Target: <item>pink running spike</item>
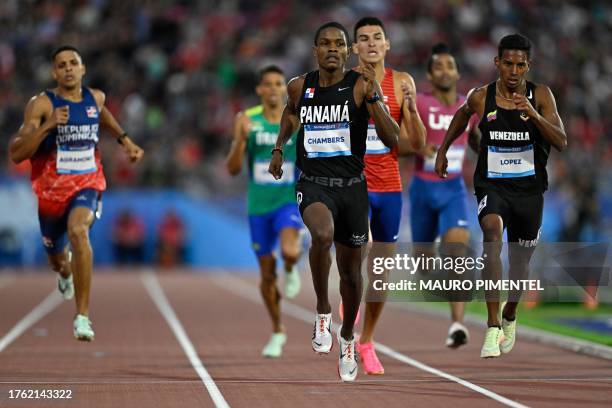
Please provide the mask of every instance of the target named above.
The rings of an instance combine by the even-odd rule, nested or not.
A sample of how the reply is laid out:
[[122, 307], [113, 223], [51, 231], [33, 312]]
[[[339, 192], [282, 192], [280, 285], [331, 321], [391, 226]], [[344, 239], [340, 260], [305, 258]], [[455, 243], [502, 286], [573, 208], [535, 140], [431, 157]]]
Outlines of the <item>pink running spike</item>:
[[363, 368], [366, 374], [371, 375], [384, 375], [384, 369], [377, 356], [375, 350], [374, 344], [371, 342], [363, 344], [357, 343], [357, 350], [359, 355], [362, 362]]

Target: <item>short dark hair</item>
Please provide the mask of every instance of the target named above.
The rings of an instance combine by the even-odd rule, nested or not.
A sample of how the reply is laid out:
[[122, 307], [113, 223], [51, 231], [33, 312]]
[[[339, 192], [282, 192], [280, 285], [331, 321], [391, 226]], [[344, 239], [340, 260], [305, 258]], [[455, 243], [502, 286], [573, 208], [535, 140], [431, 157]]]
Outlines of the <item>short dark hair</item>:
[[82, 58], [80, 51], [75, 47], [71, 45], [63, 45], [55, 49], [51, 55], [51, 61], [54, 62], [57, 55], [62, 52], [65, 51], [72, 51], [76, 53]]
[[498, 57], [501, 58], [504, 50], [521, 50], [526, 52], [528, 58], [530, 57], [531, 45], [532, 47], [531, 41], [526, 37], [517, 33], [505, 36], [500, 40], [498, 47]]
[[356, 43], [357, 39], [357, 32], [359, 28], [370, 25], [371, 26], [379, 26], [383, 29], [382, 30], [386, 37], [386, 31], [384, 26], [381, 20], [376, 17], [368, 16], [362, 18], [355, 24], [354, 29], [354, 40]]
[[330, 27], [339, 29], [344, 32], [345, 36], [346, 36], [347, 46], [350, 41], [350, 37], [348, 32], [346, 28], [341, 24], [335, 21], [334, 21], [323, 24], [319, 27], [316, 32], [314, 38], [314, 44], [317, 45], [317, 43], [320, 33], [325, 29]]
[[269, 73], [277, 73], [284, 76], [284, 73], [281, 68], [275, 65], [268, 65], [260, 70], [258, 76], [258, 83], [261, 83], [265, 75]]
[[431, 48], [431, 53], [428, 59], [427, 66], [427, 71], [431, 73], [433, 63], [433, 59], [435, 55], [444, 54], [451, 54], [450, 49], [448, 45], [444, 43], [438, 43]]

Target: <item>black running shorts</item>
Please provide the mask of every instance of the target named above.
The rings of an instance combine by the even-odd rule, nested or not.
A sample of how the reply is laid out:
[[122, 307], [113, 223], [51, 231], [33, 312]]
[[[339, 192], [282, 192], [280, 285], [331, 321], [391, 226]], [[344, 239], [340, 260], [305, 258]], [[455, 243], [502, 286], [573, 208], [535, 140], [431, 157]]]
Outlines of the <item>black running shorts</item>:
[[489, 214], [496, 214], [502, 217], [504, 228], [508, 229], [508, 242], [517, 242], [526, 247], [535, 247], [539, 239], [542, 220], [544, 199], [542, 193], [528, 196], [510, 196], [492, 188], [476, 188], [476, 196], [478, 203], [478, 216], [479, 222], [485, 216]]
[[317, 202], [323, 203], [331, 212], [334, 220], [334, 241], [349, 247], [357, 248], [368, 243], [368, 218], [369, 204], [367, 190], [367, 185], [363, 176], [350, 179], [343, 178], [309, 177], [302, 174], [296, 185], [296, 196], [302, 218], [305, 209], [310, 205]]

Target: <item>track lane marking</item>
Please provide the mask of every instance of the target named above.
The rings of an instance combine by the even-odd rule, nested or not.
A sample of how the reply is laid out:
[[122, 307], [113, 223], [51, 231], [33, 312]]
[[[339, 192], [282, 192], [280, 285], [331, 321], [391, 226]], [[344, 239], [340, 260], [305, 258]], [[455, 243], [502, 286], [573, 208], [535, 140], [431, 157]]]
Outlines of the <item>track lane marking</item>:
[[47, 297], [26, 315], [3, 337], [0, 340], [0, 352], [1, 352], [26, 331], [63, 302], [63, 299], [57, 291], [58, 290], [53, 290]]
[[217, 408], [229, 408], [229, 406], [212, 378], [204, 366], [197, 353], [184, 328], [165, 295], [157, 278], [153, 272], [145, 272], [140, 276], [149, 295], [152, 299], [174, 334], [194, 369], [196, 371], [214, 403]]
[[[391, 348], [379, 342], [375, 342], [376, 347], [381, 353], [399, 361], [445, 379], [459, 384], [509, 407], [516, 408], [527, 408], [527, 406], [518, 402], [509, 399], [489, 390], [458, 377], [420, 362], [394, 350]], [[224, 271], [220, 271], [222, 276], [212, 278], [216, 285], [229, 292], [258, 303], [261, 302], [260, 294], [256, 287]], [[284, 300], [281, 312], [309, 324], [313, 323], [313, 312], [291, 302]], [[339, 325], [334, 322], [333, 327], [334, 331], [338, 329]], [[226, 280], [225, 285], [221, 281]], [[226, 284], [229, 280], [232, 284]]]

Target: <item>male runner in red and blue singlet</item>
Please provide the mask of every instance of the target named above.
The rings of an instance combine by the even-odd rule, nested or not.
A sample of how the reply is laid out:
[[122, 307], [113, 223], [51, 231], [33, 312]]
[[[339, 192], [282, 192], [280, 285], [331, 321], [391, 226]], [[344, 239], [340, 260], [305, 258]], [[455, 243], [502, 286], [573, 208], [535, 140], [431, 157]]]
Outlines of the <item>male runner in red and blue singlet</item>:
[[[377, 134], [374, 124], [369, 120], [364, 172], [367, 182], [370, 217], [370, 228], [373, 244], [368, 257], [368, 275], [372, 277], [373, 258], [395, 256], [400, 223], [402, 202], [402, 186], [398, 164], [398, 147], [389, 148], [385, 146]], [[416, 108], [415, 87], [413, 78], [407, 73], [394, 70], [385, 66], [385, 57], [390, 45], [382, 22], [376, 17], [364, 17], [357, 22], [354, 28], [353, 52], [358, 55], [360, 65], [371, 64], [375, 69], [377, 81], [381, 84], [384, 102], [392, 117], [400, 126], [400, 142], [409, 144], [413, 149], [418, 149], [425, 143], [425, 129]], [[373, 340], [374, 329], [384, 306], [385, 294], [375, 290], [368, 284], [366, 296], [366, 307], [363, 331], [358, 344], [358, 348], [365, 373], [370, 374], [384, 374], [384, 369], [376, 355]]]
[[[427, 67], [427, 78], [432, 86], [432, 93], [418, 95], [417, 108], [427, 127], [427, 144], [417, 153], [416, 172], [410, 187], [410, 213], [412, 236], [415, 247], [415, 255], [433, 255], [432, 242], [439, 236], [442, 243], [440, 256], [465, 256], [470, 235], [468, 229], [466, 203], [467, 194], [462, 175], [463, 165], [467, 144], [477, 152], [480, 136], [477, 126], [477, 116], [473, 116], [467, 128], [448, 150], [449, 163], [447, 179], [441, 179], [435, 172], [435, 154], [444, 139], [446, 131], [455, 112], [465, 101], [465, 96], [457, 93], [456, 86], [460, 76], [454, 59], [445, 43], [433, 46]], [[447, 347], [456, 348], [466, 343], [469, 336], [467, 328], [463, 325], [464, 303], [457, 294], [450, 294], [451, 316], [452, 321], [446, 341]]]
[[[62, 46], [52, 54], [52, 75], [58, 86], [34, 96], [26, 106], [23, 124], [10, 147], [11, 158], [16, 164], [29, 159], [32, 167], [31, 180], [33, 189], [38, 198], [38, 210], [43, 243], [52, 269], [58, 273], [58, 288], [66, 300], [76, 295], [77, 312], [73, 325], [73, 334], [78, 340], [91, 341], [95, 337], [89, 318], [89, 297], [93, 264], [93, 258], [89, 238], [89, 230], [94, 221], [94, 217], [99, 217], [101, 193], [106, 187], [98, 145], [100, 127], [105, 127], [114, 135], [132, 162], [140, 161], [144, 151], [131, 140], [104, 106], [105, 96], [102, 91], [81, 86], [85, 68], [79, 51], [71, 46]], [[69, 240], [71, 251], [66, 247]]]

